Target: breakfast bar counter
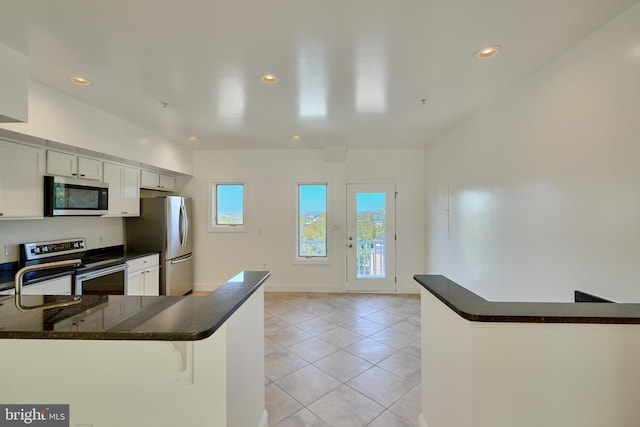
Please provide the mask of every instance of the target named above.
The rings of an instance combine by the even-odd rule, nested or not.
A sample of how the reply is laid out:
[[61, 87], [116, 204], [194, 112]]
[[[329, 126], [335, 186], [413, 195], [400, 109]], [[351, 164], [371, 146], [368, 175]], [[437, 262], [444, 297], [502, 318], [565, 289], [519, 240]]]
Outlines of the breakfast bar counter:
[[640, 304], [620, 303], [606, 303], [536, 302], [497, 302], [489, 301], [442, 275], [415, 275], [414, 279], [427, 291], [438, 299], [461, 317], [469, 321], [482, 322], [551, 323], [592, 323], [625, 324], [640, 324]]
[[[268, 425], [264, 393], [264, 283], [271, 274], [265, 271], [243, 271], [209, 294], [201, 296], [82, 296], [79, 303], [63, 308], [21, 311], [15, 307], [13, 295], [0, 299], [0, 379], [0, 405], [24, 405], [69, 404], [69, 426], [109, 427], [114, 426], [233, 426], [264, 427]], [[25, 295], [22, 304], [30, 305], [70, 300], [73, 296], [37, 296]]]
[[422, 393], [420, 427], [537, 427], [541, 426], [598, 427], [605, 425], [620, 427], [636, 427], [640, 425], [640, 408], [637, 403], [640, 385], [640, 304], [623, 304], [607, 302], [497, 302], [489, 301], [449, 279], [438, 275], [417, 275], [413, 277], [421, 286]]
[[[191, 296], [133, 296], [111, 295], [82, 295], [77, 304], [61, 308], [29, 311], [22, 313], [14, 307], [14, 296], [0, 297], [0, 339], [56, 339], [192, 341], [208, 338], [269, 278], [269, 272], [259, 271], [246, 271], [238, 274], [219, 288], [207, 295], [195, 297]], [[27, 305], [33, 305], [75, 300], [73, 296], [47, 296], [23, 295], [23, 302]], [[73, 327], [82, 324], [80, 329]]]

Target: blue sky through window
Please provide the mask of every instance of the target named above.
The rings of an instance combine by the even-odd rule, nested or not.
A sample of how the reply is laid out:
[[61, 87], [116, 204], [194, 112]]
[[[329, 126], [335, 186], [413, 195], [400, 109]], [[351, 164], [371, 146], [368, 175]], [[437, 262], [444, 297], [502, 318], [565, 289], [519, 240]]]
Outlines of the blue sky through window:
[[386, 196], [385, 193], [357, 193], [356, 198], [357, 212], [376, 212], [380, 211], [384, 208]]
[[327, 189], [325, 184], [320, 185], [300, 185], [299, 193], [300, 213], [302, 214], [309, 213], [326, 212], [326, 201]]
[[243, 185], [218, 185], [218, 205], [220, 211], [231, 212], [241, 212], [243, 209]]
[[217, 224], [243, 224], [244, 196], [243, 197], [244, 187], [242, 184], [221, 184], [217, 186]]

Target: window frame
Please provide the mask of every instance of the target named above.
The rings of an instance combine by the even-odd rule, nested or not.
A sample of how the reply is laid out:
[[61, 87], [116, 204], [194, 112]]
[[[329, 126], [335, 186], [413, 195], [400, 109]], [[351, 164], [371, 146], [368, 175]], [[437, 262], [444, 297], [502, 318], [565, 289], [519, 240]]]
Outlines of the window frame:
[[[331, 229], [331, 181], [324, 179], [315, 179], [313, 180], [298, 180], [295, 184], [295, 204], [294, 208], [295, 220], [295, 229], [293, 235], [293, 264], [310, 265], [323, 265], [332, 264]], [[326, 189], [326, 256], [320, 257], [309, 257], [299, 256], [300, 226], [300, 185], [324, 185]]]
[[[248, 190], [246, 181], [242, 180], [210, 180], [209, 187], [209, 201], [208, 224], [208, 232], [247, 232], [248, 206], [247, 202], [248, 198]], [[218, 186], [222, 185], [241, 185], [243, 188], [243, 204], [242, 209], [243, 223], [242, 225], [226, 224], [217, 224], [217, 207]]]

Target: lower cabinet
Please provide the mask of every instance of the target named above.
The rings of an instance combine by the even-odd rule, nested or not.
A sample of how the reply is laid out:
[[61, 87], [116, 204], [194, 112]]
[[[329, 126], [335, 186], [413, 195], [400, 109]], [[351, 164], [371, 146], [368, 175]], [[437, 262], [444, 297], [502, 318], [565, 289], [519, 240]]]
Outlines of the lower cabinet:
[[155, 254], [127, 261], [128, 269], [127, 295], [146, 295], [155, 296], [159, 295], [159, 255]]

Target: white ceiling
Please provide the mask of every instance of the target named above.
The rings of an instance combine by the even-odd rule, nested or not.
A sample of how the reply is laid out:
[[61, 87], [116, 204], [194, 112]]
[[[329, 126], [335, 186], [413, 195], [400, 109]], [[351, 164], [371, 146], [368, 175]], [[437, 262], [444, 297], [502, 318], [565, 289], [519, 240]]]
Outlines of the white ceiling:
[[[420, 147], [480, 107], [639, 1], [635, 0], [326, 0], [315, 2], [304, 0], [0, 0], [0, 42], [29, 56], [30, 78], [177, 142], [205, 148], [276, 148], [338, 146], [356, 147]], [[477, 60], [472, 52], [491, 44], [503, 46], [498, 56], [488, 60]], [[94, 82], [86, 88], [71, 84], [70, 77], [80, 75]], [[268, 86], [259, 79], [263, 73], [275, 73], [279, 82]], [[193, 145], [184, 140], [193, 134], [201, 140]], [[303, 138], [297, 143], [290, 139], [295, 133]]]

